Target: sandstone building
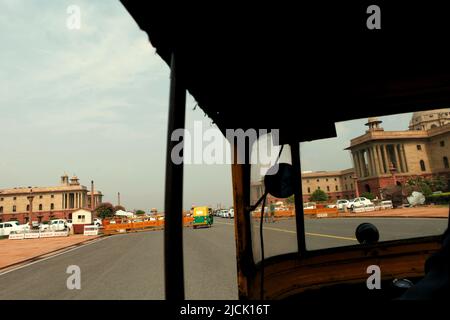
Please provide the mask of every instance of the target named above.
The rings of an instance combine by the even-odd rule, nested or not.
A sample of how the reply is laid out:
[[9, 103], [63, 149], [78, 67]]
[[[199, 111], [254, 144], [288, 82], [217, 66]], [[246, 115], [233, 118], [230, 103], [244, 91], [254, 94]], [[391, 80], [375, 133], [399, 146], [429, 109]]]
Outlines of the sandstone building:
[[[81, 208], [91, 208], [91, 191], [86, 187], [80, 184], [78, 177], [74, 176], [71, 178], [66, 174], [61, 177], [60, 185], [53, 187], [19, 187], [7, 189], [0, 189], [0, 222], [3, 221], [17, 220], [21, 223], [25, 223], [29, 221], [30, 209], [30, 200], [32, 196], [32, 221], [47, 221], [53, 218], [71, 218], [72, 212]], [[94, 190], [94, 207], [102, 202], [103, 193]]]

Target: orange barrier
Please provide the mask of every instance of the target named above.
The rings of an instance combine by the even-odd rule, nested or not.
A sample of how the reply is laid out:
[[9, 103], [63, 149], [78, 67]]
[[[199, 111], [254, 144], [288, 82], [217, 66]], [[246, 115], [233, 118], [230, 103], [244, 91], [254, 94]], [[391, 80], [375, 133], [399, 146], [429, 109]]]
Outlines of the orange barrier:
[[[338, 215], [338, 209], [336, 208], [319, 208], [317, 209], [304, 209], [304, 215], [315, 215], [319, 217], [321, 216], [325, 216], [329, 217]], [[285, 211], [276, 211], [275, 214], [275, 218], [286, 217], [294, 217], [295, 215], [295, 211], [293, 210], [287, 210]], [[258, 211], [253, 211], [252, 216], [255, 218], [260, 218], [262, 212]]]
[[[281, 217], [291, 217], [295, 216], [295, 211], [293, 210], [287, 210], [283, 211], [275, 211], [274, 216], [276, 217], [274, 218]], [[259, 211], [253, 211], [252, 214], [253, 217], [256, 218], [260, 218], [261, 214], [261, 212]]]
[[104, 226], [104, 232], [123, 230], [142, 229], [150, 227], [158, 227], [163, 226], [164, 222], [163, 220], [158, 220], [156, 221], [132, 222], [133, 223], [124, 223], [108, 224]]
[[326, 214], [324, 213], [331, 214], [338, 214], [338, 209], [336, 208], [318, 208], [316, 209], [304, 209], [304, 213], [305, 215], [312, 214]]
[[[151, 221], [135, 222], [127, 223], [105, 224], [104, 227], [104, 231], [107, 232], [117, 231], [121, 230], [130, 231], [128, 230], [142, 229], [149, 228], [164, 227], [164, 220], [154, 220], [156, 221]], [[184, 225], [188, 225], [192, 224], [193, 220], [193, 217], [183, 217], [183, 221]]]

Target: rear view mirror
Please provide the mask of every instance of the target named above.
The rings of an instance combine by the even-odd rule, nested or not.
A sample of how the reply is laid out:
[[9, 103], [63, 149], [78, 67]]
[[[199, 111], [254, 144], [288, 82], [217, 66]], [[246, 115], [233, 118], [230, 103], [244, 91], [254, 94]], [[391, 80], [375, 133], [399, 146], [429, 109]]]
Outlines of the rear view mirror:
[[277, 198], [287, 198], [294, 194], [295, 190], [295, 179], [301, 179], [295, 176], [293, 166], [287, 163], [279, 163], [279, 164], [272, 166], [268, 171], [264, 178], [264, 183], [266, 192]]

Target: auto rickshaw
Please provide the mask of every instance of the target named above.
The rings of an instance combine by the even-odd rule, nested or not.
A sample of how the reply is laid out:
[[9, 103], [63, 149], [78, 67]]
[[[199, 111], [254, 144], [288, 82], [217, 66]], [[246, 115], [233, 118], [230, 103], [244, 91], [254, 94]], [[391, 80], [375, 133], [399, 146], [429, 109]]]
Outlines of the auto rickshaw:
[[205, 207], [207, 206], [204, 206], [200, 207], [194, 207], [193, 210], [193, 228], [195, 229], [198, 227], [204, 226], [211, 227], [213, 223], [213, 219], [212, 212], [211, 208]]
[[[374, 231], [366, 225], [355, 231], [361, 243], [342, 247], [313, 250], [307, 249], [301, 185], [300, 142], [336, 137], [335, 122], [431, 109], [450, 105], [450, 50], [443, 40], [450, 31], [445, 15], [427, 22], [423, 14], [425, 4], [402, 6], [400, 14], [393, 14], [391, 4], [384, 4], [382, 8], [392, 14], [384, 20], [387, 30], [369, 30], [365, 24], [365, 8], [350, 2], [339, 1], [327, 3], [325, 11], [321, 2], [304, 3], [301, 7], [284, 3], [224, 5], [219, 8], [189, 4], [172, 4], [165, 8], [145, 8], [143, 2], [121, 0], [141, 29], [146, 32], [155, 51], [171, 68], [165, 190], [165, 291], [167, 300], [184, 300], [182, 201], [183, 197], [183, 164], [171, 162], [170, 154], [180, 142], [171, 140], [172, 132], [185, 126], [186, 91], [190, 93], [204, 112], [225, 135], [228, 129], [279, 130], [279, 145], [290, 149], [291, 163], [265, 182], [264, 195], [271, 194], [283, 198], [295, 195], [295, 251], [266, 258], [255, 256], [254, 249], [258, 233], [253, 232], [251, 213], [255, 208], [266, 206], [264, 197], [255, 202], [250, 198], [251, 163], [236, 161], [249, 155], [249, 148], [238, 149], [233, 140], [229, 140], [232, 151], [232, 179], [238, 291], [240, 299], [316, 299], [320, 301], [367, 299], [389, 300], [400, 295], [403, 288], [394, 284], [396, 279], [422, 279], [425, 275], [424, 262], [442, 247], [442, 235], [378, 242]], [[382, 289], [377, 291], [366, 290], [367, 268], [371, 265], [379, 265], [382, 271]]]

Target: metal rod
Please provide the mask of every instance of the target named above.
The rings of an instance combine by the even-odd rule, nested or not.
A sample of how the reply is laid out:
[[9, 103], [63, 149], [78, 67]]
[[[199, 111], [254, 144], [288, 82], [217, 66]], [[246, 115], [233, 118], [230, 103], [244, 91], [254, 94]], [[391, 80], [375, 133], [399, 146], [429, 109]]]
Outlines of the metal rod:
[[185, 119], [185, 114], [186, 92], [185, 87], [180, 83], [180, 79], [178, 75], [179, 69], [179, 62], [176, 54], [172, 52], [171, 63], [171, 74], [169, 106], [167, 142], [166, 165], [165, 192], [165, 216], [164, 239], [165, 283], [165, 296], [167, 300], [184, 300], [184, 276], [183, 253], [183, 210], [182, 206], [183, 196], [183, 162], [180, 164], [173, 163], [171, 156], [172, 150], [176, 145], [184, 144], [184, 141], [172, 141], [171, 136], [175, 129], [184, 129]]
[[305, 233], [303, 204], [302, 193], [301, 174], [300, 157], [299, 142], [295, 142], [290, 144], [292, 163], [294, 169], [295, 183], [295, 191], [294, 195], [295, 199], [295, 206], [296, 224], [297, 238], [298, 250], [300, 254], [304, 253], [306, 252]]

